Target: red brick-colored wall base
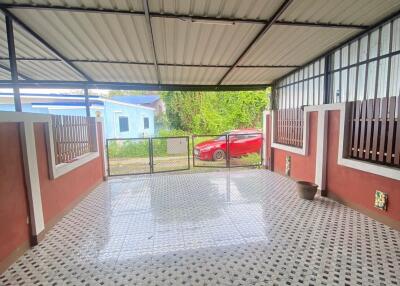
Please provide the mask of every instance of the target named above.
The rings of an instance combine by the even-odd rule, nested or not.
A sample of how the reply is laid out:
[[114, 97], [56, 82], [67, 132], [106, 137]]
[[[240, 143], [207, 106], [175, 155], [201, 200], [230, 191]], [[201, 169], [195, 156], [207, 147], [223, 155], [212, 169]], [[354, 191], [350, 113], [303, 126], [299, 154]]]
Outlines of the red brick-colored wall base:
[[313, 182], [315, 181], [316, 155], [316, 145], [318, 117], [318, 112], [311, 112], [309, 119], [309, 146], [308, 155], [304, 156], [275, 148], [273, 150], [273, 161], [274, 171], [284, 175], [286, 167], [286, 156], [291, 156], [291, 169], [290, 176], [296, 180], [304, 180], [308, 181]]
[[46, 225], [55, 218], [64, 213], [73, 202], [95, 186], [97, 186], [103, 179], [103, 175], [102, 154], [97, 158], [84, 165], [79, 167], [64, 175], [53, 180], [49, 179], [49, 170], [48, 166], [44, 124], [39, 123], [35, 123], [34, 127], [35, 131], [35, 136], [39, 175], [42, 200], [44, 219]]
[[349, 207], [376, 220], [393, 228], [400, 231], [400, 221], [387, 216], [381, 211], [382, 212], [377, 212], [371, 209], [359, 204], [346, 200], [346, 198], [339, 197], [333, 192], [327, 192], [327, 196], [332, 199]]
[[24, 174], [23, 161], [19, 131], [19, 123], [0, 123], [0, 230], [0, 272], [6, 269], [20, 254], [24, 252], [29, 245], [30, 237], [28, 200], [26, 191]]
[[[338, 165], [337, 162], [339, 138], [339, 111], [329, 111], [328, 116], [328, 122], [327, 155], [327, 167], [326, 180], [328, 196], [336, 199], [370, 216], [387, 224], [398, 227], [400, 223], [400, 181], [387, 178], [355, 169]], [[374, 196], [376, 190], [382, 191], [388, 193], [388, 206], [387, 211], [380, 210], [374, 207]]]
[[[392, 179], [344, 166], [338, 165], [339, 128], [340, 122], [340, 110], [328, 111], [326, 168], [326, 185], [323, 194], [392, 227], [400, 230], [400, 181]], [[275, 148], [271, 148], [267, 146], [267, 153], [272, 151], [273, 163], [274, 167], [273, 170], [281, 174], [285, 174], [285, 163], [287, 155], [291, 156], [291, 177], [297, 180], [315, 181], [316, 162], [316, 146], [318, 122], [318, 112], [311, 112], [310, 116], [309, 137], [309, 151], [308, 156], [303, 156]], [[375, 191], [377, 190], [382, 191], [388, 194], [388, 206], [385, 212], [374, 207]], [[267, 127], [267, 132], [271, 132], [270, 123]]]
[[54, 225], [59, 220], [97, 186], [102, 183], [105, 176], [101, 124], [98, 123], [99, 157], [54, 180], [50, 180], [45, 135], [45, 125], [41, 123], [34, 123], [35, 140], [43, 211], [45, 226], [45, 230], [35, 237], [31, 235], [29, 223], [29, 208], [27, 191], [25, 182], [22, 150], [18, 123], [0, 123], [0, 244], [0, 273], [7, 269], [21, 255], [32, 245], [37, 244]]

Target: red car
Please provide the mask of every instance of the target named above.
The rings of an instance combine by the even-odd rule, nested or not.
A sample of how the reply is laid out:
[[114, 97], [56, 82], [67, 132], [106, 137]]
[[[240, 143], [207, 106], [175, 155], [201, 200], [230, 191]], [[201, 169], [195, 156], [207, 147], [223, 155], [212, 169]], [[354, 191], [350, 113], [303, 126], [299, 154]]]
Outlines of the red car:
[[235, 130], [227, 132], [220, 136], [214, 139], [205, 141], [200, 143], [195, 146], [194, 152], [196, 159], [211, 161], [209, 160], [217, 161], [222, 160], [226, 158], [227, 148], [227, 140], [229, 136], [229, 149], [230, 157], [241, 157], [241, 156], [253, 153], [260, 153], [262, 145], [262, 135], [260, 130], [254, 129], [242, 129], [240, 130]]

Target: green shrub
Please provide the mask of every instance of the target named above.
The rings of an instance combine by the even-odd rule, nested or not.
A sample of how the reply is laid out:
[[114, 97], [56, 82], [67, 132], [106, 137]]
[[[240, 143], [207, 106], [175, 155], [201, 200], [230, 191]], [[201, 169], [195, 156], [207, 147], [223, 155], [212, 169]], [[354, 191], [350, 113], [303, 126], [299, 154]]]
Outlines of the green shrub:
[[149, 145], [147, 140], [115, 140], [109, 141], [108, 150], [109, 158], [139, 157], [147, 157], [149, 153]]

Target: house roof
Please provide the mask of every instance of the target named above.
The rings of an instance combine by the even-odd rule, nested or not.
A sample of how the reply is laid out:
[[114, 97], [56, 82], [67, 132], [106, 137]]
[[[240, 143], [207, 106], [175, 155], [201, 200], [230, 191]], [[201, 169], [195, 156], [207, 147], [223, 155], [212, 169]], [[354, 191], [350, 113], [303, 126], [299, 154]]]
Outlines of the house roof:
[[126, 95], [128, 96], [113, 96], [112, 99], [118, 101], [133, 104], [150, 104], [160, 99], [160, 96], [156, 95], [130, 95], [132, 96]]
[[[31, 103], [37, 106], [84, 106], [85, 95], [59, 94], [43, 94], [27, 93], [23, 93], [19, 96], [21, 96], [22, 103]], [[121, 99], [117, 98], [119, 96], [112, 97], [111, 99], [109, 98], [93, 95], [89, 95], [90, 101], [90, 105], [104, 105], [105, 101], [111, 102], [115, 104], [119, 104], [132, 106], [138, 108], [146, 109], [150, 109], [154, 110], [154, 108], [149, 107], [141, 105], [142, 104], [154, 102], [155, 100], [159, 99], [159, 96], [142, 96], [145, 97], [150, 97], [147, 99], [142, 99], [142, 103], [134, 102], [128, 100], [131, 98], [137, 96], [120, 96]], [[0, 102], [5, 100], [12, 101], [13, 97], [13, 93], [0, 93]]]
[[[36, 103], [32, 103], [32, 105], [45, 107], [50, 106], [54, 106], [65, 107], [66, 109], [69, 107], [85, 107], [85, 103], [81, 101], [75, 102], [57, 101], [59, 102], [44, 102], [46, 103], [40, 102]], [[103, 106], [104, 104], [104, 102], [96, 100], [97, 101], [90, 101], [90, 105], [93, 106]]]
[[[251, 1], [231, 0], [149, 0], [113, 1], [3, 0], [0, 6], [3, 12], [14, 20], [14, 33], [18, 70], [23, 79], [18, 81], [19, 86], [54, 86], [58, 84], [72, 86], [88, 86], [92, 88], [108, 88], [178, 89], [223, 88], [243, 86], [247, 88], [268, 85], [299, 67], [329, 52], [334, 48], [371, 28], [381, 21], [400, 14], [400, 1], [364, 0], [332, 0], [328, 1], [302, 0], [255, 0]], [[0, 79], [5, 79], [3, 87], [13, 86], [10, 76], [7, 48], [0, 49], [0, 65], [4, 66]], [[0, 15], [0, 47], [8, 47], [4, 15]]]

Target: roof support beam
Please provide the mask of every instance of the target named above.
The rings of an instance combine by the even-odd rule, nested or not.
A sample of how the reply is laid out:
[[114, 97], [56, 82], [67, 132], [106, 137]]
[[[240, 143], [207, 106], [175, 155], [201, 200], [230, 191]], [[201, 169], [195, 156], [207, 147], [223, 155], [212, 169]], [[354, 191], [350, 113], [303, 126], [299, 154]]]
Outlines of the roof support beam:
[[[93, 63], [116, 64], [123, 64], [142, 65], [146, 65], [150, 66], [155, 64], [151, 62], [138, 62], [126, 61], [104, 60], [86, 60], [70, 59], [71, 62], [76, 63]], [[215, 68], [229, 68], [231, 65], [212, 65], [208, 64], [204, 65], [198, 64], [177, 64], [161, 63], [157, 63], [158, 66], [183, 67], [187, 67], [210, 68], [208, 67]], [[301, 66], [297, 65], [238, 65], [238, 67], [243, 68], [297, 68]], [[59, 59], [39, 58], [23, 58], [19, 57], [16, 61], [50, 61], [59, 62]], [[9, 60], [9, 58], [5, 57], [0, 57], [0, 60]]]
[[[57, 5], [52, 6], [40, 4], [0, 4], [0, 8], [11, 9], [27, 9], [42, 10], [65, 11], [74, 12], [93, 13], [116, 14], [121, 14], [145, 16], [145, 11], [116, 10], [91, 7], [68, 7]], [[263, 25], [268, 24], [268, 21], [261, 19], [251, 19], [231, 18], [223, 17], [201, 16], [190, 16], [181, 14], [165, 13], [149, 12], [150, 17], [159, 18], [168, 18], [177, 19], [188, 22], [199, 23], [203, 22], [208, 23], [239, 23], [258, 24]], [[304, 22], [276, 21], [275, 25], [297, 26], [331, 28], [367, 29], [368, 26], [361, 25], [326, 23]]]
[[277, 25], [290, 26], [310, 27], [329, 28], [351, 29], [359, 29], [363, 30], [368, 29], [368, 26], [361, 25], [345, 24], [326, 23], [316, 22], [300, 22], [294, 21], [296, 22], [286, 21], [277, 21], [273, 24]]
[[[6, 29], [7, 37], [8, 51], [10, 67], [11, 77], [12, 82], [14, 83], [18, 82], [18, 76], [17, 67], [16, 56], [14, 40], [14, 36], [13, 23], [12, 19], [8, 16], [6, 14]], [[14, 100], [15, 111], [20, 112], [22, 112], [22, 107], [19, 88], [18, 86], [14, 86], [13, 88]]]
[[270, 86], [267, 84], [231, 85], [223, 85], [219, 86], [213, 85], [196, 85], [154, 84], [136, 83], [118, 82], [78, 81], [73, 82], [69, 81], [53, 81], [31, 80], [19, 81], [16, 83], [9, 80], [0, 80], [0, 88], [11, 88], [15, 87], [24, 88], [48, 88], [71, 89], [82, 89], [86, 88], [91, 89], [102, 89], [125, 90], [143, 90], [166, 91], [229, 91], [252, 90], [262, 90]]
[[44, 46], [52, 52], [57, 58], [68, 66], [78, 74], [82, 77], [87, 80], [92, 80], [89, 76], [82, 71], [73, 63], [69, 60], [53, 47], [45, 40], [38, 34], [35, 32], [21, 20], [16, 16], [8, 10], [4, 8], [0, 8], [5, 16], [11, 19], [20, 26], [37, 40]]
[[271, 19], [260, 31], [239, 56], [233, 64], [228, 70], [221, 78], [218, 83], [218, 85], [221, 85], [230, 72], [236, 67], [237, 67], [239, 63], [248, 53], [254, 45], [255, 43], [259, 41], [272, 26], [278, 19], [289, 6], [293, 1], [294, 0], [285, 0], [283, 3], [274, 14]]
[[152, 50], [153, 62], [156, 72], [157, 80], [158, 84], [161, 84], [161, 77], [159, 69], [157, 62], [156, 47], [155, 49], [154, 37], [151, 22], [149, 11], [148, 1], [147, 0], [143, 0], [143, 4], [145, 12], [145, 16], [147, 25], [146, 25], [150, 38]]
[[[23, 79], [26, 80], [31, 80], [33, 79], [24, 75], [19, 72], [18, 73], [18, 77]], [[0, 69], [2, 69], [6, 71], [11, 73], [11, 69], [8, 67], [4, 65], [0, 64]], [[9, 58], [7, 58], [5, 59], [9, 60]]]

